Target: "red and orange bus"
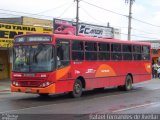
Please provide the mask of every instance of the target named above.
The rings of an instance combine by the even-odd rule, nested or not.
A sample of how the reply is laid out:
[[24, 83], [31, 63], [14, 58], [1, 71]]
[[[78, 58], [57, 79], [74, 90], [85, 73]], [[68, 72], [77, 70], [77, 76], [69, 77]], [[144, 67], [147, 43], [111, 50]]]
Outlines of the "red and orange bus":
[[31, 34], [25, 35], [16, 36], [14, 41], [13, 52], [13, 65], [12, 78], [11, 91], [15, 92], [34, 93], [43, 96], [50, 94], [60, 93], [64, 92], [68, 92], [74, 97], [79, 97], [82, 95], [82, 91], [85, 90], [97, 88], [101, 88], [113, 86], [118, 86], [118, 88], [125, 90], [132, 90], [132, 83], [138, 83], [144, 81], [151, 80], [151, 66], [150, 47], [149, 43], [136, 42], [132, 42], [112, 39], [107, 39], [90, 37], [54, 34]]

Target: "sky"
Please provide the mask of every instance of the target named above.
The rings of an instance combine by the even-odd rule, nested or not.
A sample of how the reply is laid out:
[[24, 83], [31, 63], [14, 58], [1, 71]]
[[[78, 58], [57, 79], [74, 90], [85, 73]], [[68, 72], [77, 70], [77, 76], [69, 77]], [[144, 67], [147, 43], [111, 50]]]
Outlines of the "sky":
[[[73, 1], [75, 0], [0, 0], [0, 16], [1, 18], [6, 17], [15, 17], [26, 16], [38, 18], [45, 19], [53, 20], [53, 18], [58, 18], [75, 21], [76, 15], [76, 2]], [[121, 30], [121, 39], [123, 40], [127, 40], [128, 21], [129, 5], [124, 1], [126, 0], [78, 0], [80, 1], [79, 6], [79, 16], [80, 22], [84, 22], [94, 24], [106, 26], [109, 21], [111, 27], [118, 28]], [[132, 25], [131, 38], [133, 41], [136, 40], [160, 40], [160, 5], [160, 0], [135, 0], [132, 7]]]

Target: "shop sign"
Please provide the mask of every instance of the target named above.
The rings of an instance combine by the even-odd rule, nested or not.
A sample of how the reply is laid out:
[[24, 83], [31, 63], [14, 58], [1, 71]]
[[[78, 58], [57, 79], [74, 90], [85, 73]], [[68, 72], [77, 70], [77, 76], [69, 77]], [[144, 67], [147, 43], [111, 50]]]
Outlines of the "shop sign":
[[[89, 36], [103, 38], [113, 38], [114, 36], [114, 32], [112, 27], [108, 27], [104, 26], [95, 25], [83, 23], [79, 23], [78, 26], [79, 27], [78, 30], [78, 35], [83, 36]], [[71, 21], [69, 21], [58, 19], [54, 19], [53, 22], [54, 33], [59, 34], [64, 34], [75, 35], [76, 31], [76, 23]]]
[[78, 33], [79, 35], [90, 36], [102, 38], [113, 38], [114, 34], [113, 33], [113, 28], [112, 27], [108, 27], [95, 25], [90, 24], [80, 23], [79, 25], [79, 29]]
[[54, 19], [53, 22], [54, 33], [59, 34], [64, 34], [75, 35], [76, 31], [76, 29], [75, 22], [69, 21], [58, 19]]
[[29, 26], [24, 25], [10, 24], [0, 23], [0, 47], [12, 47], [13, 45], [13, 40], [15, 35], [25, 34], [34, 33], [52, 33], [52, 30], [48, 28], [39, 27]]

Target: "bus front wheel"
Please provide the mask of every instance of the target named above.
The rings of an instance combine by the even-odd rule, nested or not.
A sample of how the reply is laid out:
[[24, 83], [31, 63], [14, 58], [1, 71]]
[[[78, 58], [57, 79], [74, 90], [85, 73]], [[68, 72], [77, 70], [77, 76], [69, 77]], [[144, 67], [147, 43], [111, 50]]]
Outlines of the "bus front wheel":
[[73, 87], [73, 91], [69, 94], [71, 94], [71, 97], [76, 98], [81, 97], [82, 93], [82, 82], [78, 79], [76, 80], [75, 81]]
[[38, 95], [41, 97], [49, 97], [49, 94], [45, 93], [42, 93]]

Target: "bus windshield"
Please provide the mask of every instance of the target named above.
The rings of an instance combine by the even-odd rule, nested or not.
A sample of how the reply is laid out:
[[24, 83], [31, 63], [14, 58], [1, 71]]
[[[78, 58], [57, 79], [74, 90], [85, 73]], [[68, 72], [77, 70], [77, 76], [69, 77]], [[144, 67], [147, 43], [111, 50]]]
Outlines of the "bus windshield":
[[28, 46], [30, 45], [24, 46], [17, 46], [13, 47], [13, 71], [18, 72], [47, 72], [52, 71], [55, 67], [55, 63], [54, 54], [55, 54], [53, 45], [37, 44], [39, 45], [34, 45]]

